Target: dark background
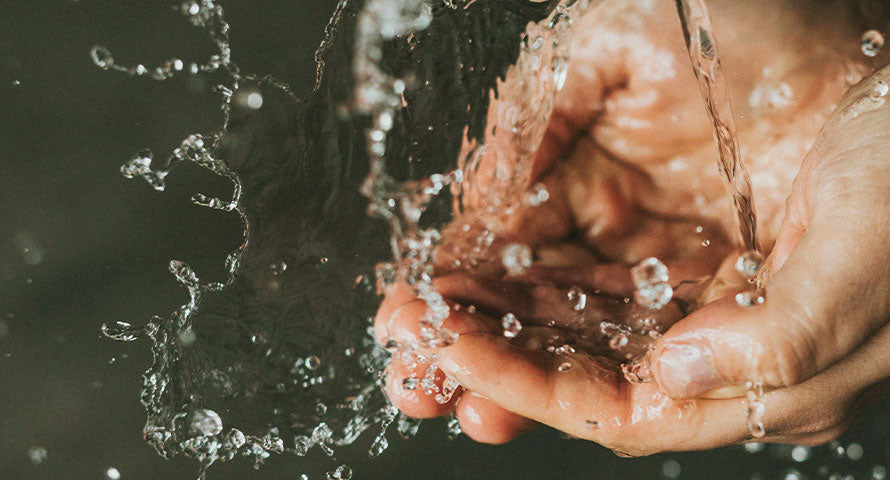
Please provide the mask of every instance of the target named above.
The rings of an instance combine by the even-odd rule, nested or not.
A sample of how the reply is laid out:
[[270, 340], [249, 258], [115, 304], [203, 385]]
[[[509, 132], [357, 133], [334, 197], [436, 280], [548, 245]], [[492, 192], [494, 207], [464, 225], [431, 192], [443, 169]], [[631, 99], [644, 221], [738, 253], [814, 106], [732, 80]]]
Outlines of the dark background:
[[[181, 168], [170, 179], [167, 193], [154, 192], [144, 182], [124, 180], [117, 169], [136, 151], [147, 146], [164, 156], [188, 133], [215, 131], [221, 119], [217, 98], [209, 89], [212, 80], [178, 78], [160, 83], [101, 70], [92, 65], [87, 52], [97, 43], [108, 47], [120, 63], [152, 65], [171, 57], [200, 61], [213, 51], [205, 35], [172, 9], [173, 1], [0, 0], [0, 459], [0, 479], [100, 479], [111, 465], [126, 479], [195, 479], [198, 467], [189, 459], [162, 460], [141, 438], [145, 415], [138, 398], [142, 372], [150, 363], [147, 343], [118, 344], [101, 336], [100, 324], [120, 320], [142, 323], [152, 315], [170, 312], [186, 298], [165, 267], [171, 258], [185, 259], [199, 272], [221, 275], [222, 258], [238, 241], [239, 224], [233, 216], [190, 205], [192, 192], [212, 190], [219, 181], [195, 168]], [[365, 454], [372, 435], [365, 434], [353, 447], [341, 448], [336, 458], [275, 456], [255, 473], [250, 460], [241, 459], [211, 468], [209, 479], [298, 478], [302, 472], [317, 479], [343, 462], [353, 467], [355, 479], [448, 478], [521, 479], [585, 479], [662, 478], [665, 461], [677, 460], [682, 468], [681, 478], [716, 479], [783, 478], [792, 466], [814, 479], [823, 464], [833, 473], [854, 473], [868, 479], [873, 465], [888, 462], [888, 411], [886, 399], [862, 418], [840, 443], [860, 442], [866, 453], [861, 460], [838, 459], [825, 447], [815, 450], [811, 461], [798, 465], [788, 458], [788, 448], [775, 447], [753, 455], [738, 447], [704, 453], [659, 455], [643, 459], [621, 459], [594, 444], [566, 439], [542, 429], [501, 448], [475, 444], [465, 438], [447, 441], [442, 421], [423, 424], [419, 437], [404, 441], [392, 429], [390, 450], [374, 461]], [[311, 88], [315, 74], [313, 54], [335, 2], [331, 0], [222, 0], [230, 26], [234, 60], [244, 72], [275, 75], [301, 93]], [[26, 261], [21, 238], [30, 236], [43, 258], [35, 266]], [[49, 452], [44, 462], [33, 465], [27, 451], [38, 445]]]

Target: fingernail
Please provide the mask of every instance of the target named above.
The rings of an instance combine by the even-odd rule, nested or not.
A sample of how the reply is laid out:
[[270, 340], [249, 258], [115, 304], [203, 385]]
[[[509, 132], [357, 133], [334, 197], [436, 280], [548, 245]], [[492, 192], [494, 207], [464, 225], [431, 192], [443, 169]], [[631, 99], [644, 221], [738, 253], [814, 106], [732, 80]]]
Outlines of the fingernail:
[[657, 361], [657, 379], [659, 384], [671, 397], [678, 398], [689, 397], [724, 385], [702, 349], [691, 345], [672, 345], [665, 348]]

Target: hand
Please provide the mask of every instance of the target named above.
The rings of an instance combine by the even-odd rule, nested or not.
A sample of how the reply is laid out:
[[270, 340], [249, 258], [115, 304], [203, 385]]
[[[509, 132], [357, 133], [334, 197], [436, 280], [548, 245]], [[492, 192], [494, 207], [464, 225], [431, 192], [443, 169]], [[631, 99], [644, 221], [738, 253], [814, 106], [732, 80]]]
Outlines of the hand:
[[[849, 412], [888, 372], [880, 372], [880, 329], [888, 315], [888, 259], [882, 248], [890, 226], [878, 213], [888, 202], [879, 184], [889, 168], [878, 154], [887, 142], [888, 110], [883, 106], [855, 117], [841, 115], [846, 105], [872, 90], [884, 71], [853, 89], [826, 125], [797, 178], [782, 227], [781, 197], [791, 189], [781, 181], [798, 170], [793, 157], [768, 155], [780, 145], [791, 151], [804, 152], [825, 119], [817, 117], [843, 85], [827, 83], [788, 110], [746, 113], [772, 130], [740, 125], [749, 158], [766, 158], [752, 164], [764, 243], [776, 245], [766, 264], [767, 304], [749, 310], [737, 306], [731, 296], [745, 286], [721, 269], [707, 296], [720, 299], [683, 318], [660, 339], [649, 356], [655, 383], [627, 383], [617, 368], [616, 357], [590, 329], [607, 318], [629, 324], [643, 317], [618, 299], [632, 292], [627, 266], [650, 254], [666, 260], [673, 284], [713, 273], [725, 258], [734, 258], [721, 217], [731, 218], [719, 201], [723, 193], [719, 178], [699, 174], [714, 162], [707, 123], [692, 113], [698, 99], [690, 75], [650, 76], [653, 49], [640, 54], [640, 46], [652, 45], [657, 54], [684, 61], [680, 34], [655, 19], [666, 12], [644, 12], [646, 38], [633, 44], [637, 51], [615, 51], [614, 34], [629, 31], [627, 11], [603, 8], [586, 15], [577, 53], [536, 162], [551, 199], [533, 212], [519, 211], [503, 236], [533, 246], [540, 261], [519, 279], [495, 273], [450, 273], [434, 282], [444, 297], [478, 309], [454, 311], [445, 325], [462, 334], [456, 345], [436, 351], [442, 369], [467, 389], [442, 406], [418, 390], [403, 390], [401, 380], [412, 372], [397, 360], [391, 368], [389, 394], [398, 407], [412, 416], [438, 416], [454, 408], [465, 432], [479, 441], [505, 442], [538, 421], [628, 454], [715, 447], [748, 439], [743, 405], [736, 399], [681, 400], [696, 396], [719, 397], [741, 393], [737, 386], [751, 379], [776, 389], [765, 394], [767, 440], [806, 443], [824, 441], [838, 434], [849, 420]], [[392, 288], [378, 313], [377, 337], [411, 338], [426, 307], [403, 287]], [[564, 295], [576, 284], [591, 293], [580, 325]], [[528, 326], [512, 341], [503, 337], [496, 317], [511, 311]], [[675, 302], [658, 313], [653, 329], [664, 331], [686, 312]], [[556, 356], [539, 348], [556, 337], [555, 341], [580, 347]], [[681, 301], [694, 303], [702, 291], [678, 292]], [[870, 292], [865, 303], [852, 298], [849, 292]], [[758, 188], [757, 177], [772, 177], [772, 184]], [[654, 102], [640, 102], [654, 91]], [[701, 177], [689, 183], [689, 172]]]

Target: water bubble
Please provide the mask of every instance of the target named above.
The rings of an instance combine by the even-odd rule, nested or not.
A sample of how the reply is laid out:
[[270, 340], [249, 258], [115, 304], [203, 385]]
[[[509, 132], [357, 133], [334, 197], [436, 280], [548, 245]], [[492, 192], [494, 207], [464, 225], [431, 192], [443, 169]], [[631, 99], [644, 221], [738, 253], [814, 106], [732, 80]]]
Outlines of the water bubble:
[[743, 307], [748, 308], [756, 306], [761, 305], [765, 302], [765, 297], [761, 293], [757, 291], [752, 290], [750, 291], [741, 292], [735, 295], [735, 300], [738, 305]]
[[512, 243], [505, 246], [501, 253], [501, 259], [504, 267], [509, 275], [521, 275], [532, 265], [533, 259], [533, 255], [531, 249], [526, 245], [518, 243]]
[[890, 87], [887, 83], [881, 80], [876, 83], [871, 95], [872, 99], [878, 99], [883, 97], [887, 95], [888, 91], [890, 91]]
[[201, 12], [201, 7], [200, 3], [196, 0], [190, 0], [182, 3], [180, 8], [183, 15], [194, 16]]
[[111, 480], [118, 480], [121, 478], [121, 474], [117, 468], [113, 467], [109, 467], [105, 472], [105, 475], [106, 479]]
[[214, 411], [209, 409], [202, 409], [195, 412], [192, 416], [190, 424], [190, 431], [194, 434], [204, 436], [213, 436], [221, 432], [223, 428], [222, 418]]
[[869, 57], [874, 57], [879, 54], [884, 45], [885, 41], [884, 37], [878, 30], [869, 30], [864, 32], [861, 38], [861, 49], [864, 54]]
[[517, 336], [521, 330], [522, 326], [521, 322], [517, 319], [515, 315], [511, 313], [506, 313], [502, 318], [501, 324], [504, 330], [503, 335], [508, 338], [513, 338]]
[[28, 451], [28, 457], [32, 464], [38, 465], [44, 462], [47, 458], [48, 454], [47, 449], [41, 446], [33, 446]]
[[94, 45], [89, 52], [92, 60], [95, 65], [105, 70], [110, 69], [114, 64], [114, 60], [112, 55], [108, 49], [99, 45]]
[[13, 80], [11, 83], [13, 87], [19, 86], [21, 85], [21, 81], [19, 80]]
[[884, 466], [880, 465], [876, 465], [872, 468], [871, 475], [871, 480], [887, 480], [887, 470]]
[[753, 251], [747, 251], [739, 256], [735, 264], [736, 271], [744, 278], [749, 281], [754, 279], [759, 271], [763, 263], [763, 257], [759, 252]]
[[273, 276], [279, 276], [283, 274], [287, 269], [287, 264], [283, 261], [278, 261], [273, 263], [269, 267], [269, 268]]
[[666, 461], [662, 466], [662, 472], [665, 477], [671, 479], [678, 479], [682, 471], [681, 465], [675, 460], [670, 459]]

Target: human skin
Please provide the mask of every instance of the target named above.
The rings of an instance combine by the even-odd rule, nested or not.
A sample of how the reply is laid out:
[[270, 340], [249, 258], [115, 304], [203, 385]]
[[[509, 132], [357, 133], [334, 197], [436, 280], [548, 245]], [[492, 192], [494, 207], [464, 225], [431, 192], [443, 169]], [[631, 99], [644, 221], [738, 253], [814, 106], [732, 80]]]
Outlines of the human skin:
[[[858, 51], [861, 32], [845, 7], [805, 7], [803, 2], [709, 1], [717, 44], [731, 92], [743, 154], [752, 177], [761, 244], [768, 255], [763, 269], [766, 303], [752, 308], [739, 307], [732, 297], [747, 286], [732, 272], [734, 215], [716, 165], [716, 147], [685, 49], [673, 1], [635, 2], [609, 0], [576, 19], [569, 73], [532, 164], [533, 180], [545, 184], [551, 198], [541, 206], [522, 208], [507, 219], [502, 237], [533, 247], [538, 261], [527, 273], [514, 278], [501, 271], [439, 271], [434, 284], [447, 300], [479, 308], [454, 310], [444, 325], [461, 335], [454, 345], [435, 350], [441, 370], [463, 386], [451, 402], [441, 405], [420, 390], [403, 390], [402, 378], [426, 370], [395, 361], [388, 371], [387, 393], [394, 404], [409, 416], [432, 417], [455, 412], [465, 434], [481, 442], [503, 443], [538, 423], [605, 445], [623, 456], [711, 448], [751, 440], [742, 399], [747, 381], [763, 382], [766, 436], [757, 441], [815, 444], [837, 437], [853, 419], [855, 411], [884, 390], [890, 370], [890, 213], [890, 105], [885, 104], [890, 77], [886, 52], [870, 60]], [[528, 347], [531, 340], [571, 329], [565, 294], [573, 285], [605, 294], [591, 297], [592, 307], [606, 317], [622, 310], [605, 296], [632, 296], [629, 266], [650, 255], [662, 259], [670, 269], [671, 283], [714, 275], [708, 291], [687, 293], [706, 303], [686, 316], [672, 303], [657, 318], [666, 330], [648, 354], [654, 382], [630, 384], [596, 345], [562, 357]], [[415, 340], [418, 320], [427, 307], [403, 285], [390, 287], [378, 312], [375, 327], [378, 339]], [[512, 311], [526, 326], [515, 340], [502, 336], [499, 317]], [[568, 360], [573, 368], [559, 372], [558, 365]], [[508, 75], [504, 89], [517, 79]]]

